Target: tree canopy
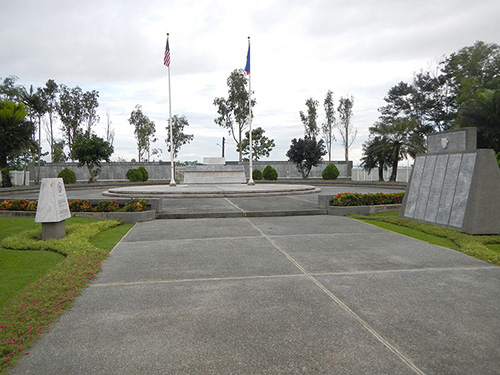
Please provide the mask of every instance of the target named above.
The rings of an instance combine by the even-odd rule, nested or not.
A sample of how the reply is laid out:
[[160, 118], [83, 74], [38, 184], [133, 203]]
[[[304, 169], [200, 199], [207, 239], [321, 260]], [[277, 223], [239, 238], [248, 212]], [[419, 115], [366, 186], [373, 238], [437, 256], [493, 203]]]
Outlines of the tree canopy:
[[[189, 125], [188, 119], [184, 116], [173, 115], [172, 118], [172, 136], [174, 147], [173, 149], [174, 159], [176, 158], [180, 149], [183, 145], [188, 144], [194, 139], [194, 135], [184, 133], [184, 128]], [[168, 152], [171, 152], [170, 133], [170, 126], [167, 126], [167, 136], [166, 140], [167, 148]]]
[[[239, 161], [242, 161], [242, 149], [240, 146], [242, 142], [242, 137], [244, 129], [249, 125], [249, 102], [247, 85], [248, 80], [247, 75], [243, 69], [237, 69], [232, 72], [227, 80], [228, 94], [228, 98], [220, 97], [214, 99], [214, 104], [217, 108], [218, 117], [213, 121], [219, 126], [225, 128], [235, 141], [237, 149], [239, 152]], [[256, 104], [256, 100], [252, 97], [251, 104], [252, 108]]]
[[21, 103], [17, 104], [10, 101], [0, 101], [0, 167], [2, 175], [2, 187], [8, 187], [12, 186], [8, 168], [8, 159], [14, 155], [29, 147], [30, 142], [33, 132], [33, 124], [25, 119], [27, 112], [25, 105]]
[[[252, 151], [253, 159], [258, 161], [261, 157], [269, 157], [270, 153], [275, 146], [275, 143], [273, 139], [269, 139], [265, 134], [264, 136], [265, 130], [260, 127], [256, 127], [258, 128], [252, 129]], [[249, 138], [251, 132], [247, 131], [241, 145], [242, 149], [243, 147], [242, 154], [245, 156], [243, 160], [248, 161], [248, 158], [250, 150], [250, 142]], [[239, 151], [239, 148], [236, 150]]]
[[89, 183], [95, 183], [101, 168], [101, 163], [103, 160], [109, 162], [114, 149], [108, 142], [94, 134], [89, 135], [88, 133], [83, 134], [79, 133], [75, 136], [72, 153], [72, 158], [78, 161], [78, 166], [87, 166], [89, 173]]
[[301, 174], [303, 179], [307, 179], [313, 166], [318, 166], [322, 159], [322, 158], [326, 153], [324, 146], [324, 141], [322, 140], [317, 141], [314, 137], [305, 136], [304, 138], [292, 139], [290, 147], [286, 154], [288, 160], [294, 163]]
[[143, 113], [141, 105], [137, 104], [132, 112], [129, 119], [129, 123], [134, 126], [134, 134], [137, 140], [138, 162], [145, 161], [149, 161], [150, 156], [151, 152], [151, 144], [156, 142], [155, 133], [156, 135], [155, 123], [151, 120]]

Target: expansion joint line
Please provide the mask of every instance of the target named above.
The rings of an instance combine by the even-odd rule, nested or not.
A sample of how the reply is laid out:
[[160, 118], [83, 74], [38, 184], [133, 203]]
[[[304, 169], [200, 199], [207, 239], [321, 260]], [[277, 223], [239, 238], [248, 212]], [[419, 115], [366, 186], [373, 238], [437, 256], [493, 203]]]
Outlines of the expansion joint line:
[[227, 197], [223, 198], [230, 204], [237, 209], [242, 212], [244, 212], [244, 210], [242, 209], [234, 203], [229, 199]]
[[311, 274], [299, 263], [268, 236], [254, 224], [251, 220], [247, 219], [252, 226], [268, 241], [293, 264], [308, 278], [315, 284], [337, 304], [359, 323], [379, 341], [384, 346], [401, 360], [417, 374], [422, 375], [426, 374], [422, 371], [408, 359], [365, 321], [329, 290]]

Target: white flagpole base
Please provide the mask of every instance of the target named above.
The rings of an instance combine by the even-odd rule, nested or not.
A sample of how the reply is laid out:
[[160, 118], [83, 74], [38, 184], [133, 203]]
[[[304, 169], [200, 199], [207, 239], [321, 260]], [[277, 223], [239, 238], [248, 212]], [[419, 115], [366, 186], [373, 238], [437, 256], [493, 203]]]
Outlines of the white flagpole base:
[[170, 187], [174, 187], [177, 186], [177, 185], [174, 179], [172, 179], [169, 184]]
[[250, 178], [247, 184], [247, 186], [255, 186], [255, 183], [253, 179], [251, 178]]

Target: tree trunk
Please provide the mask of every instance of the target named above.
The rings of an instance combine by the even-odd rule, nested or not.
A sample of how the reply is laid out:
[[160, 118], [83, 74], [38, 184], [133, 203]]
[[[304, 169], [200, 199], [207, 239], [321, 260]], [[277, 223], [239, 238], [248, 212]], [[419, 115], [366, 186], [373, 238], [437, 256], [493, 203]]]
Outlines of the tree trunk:
[[397, 157], [396, 157], [393, 162], [392, 165], [392, 170], [391, 175], [389, 181], [393, 181], [394, 182], [396, 181], [398, 165], [398, 161], [399, 161]]
[[10, 187], [13, 185], [12, 184], [8, 168], [7, 159], [7, 155], [1, 153], [0, 158], [0, 167], [2, 178], [1, 186], [4, 187]]
[[384, 171], [383, 165], [379, 165], [378, 169], [379, 181], [384, 181], [383, 171]]

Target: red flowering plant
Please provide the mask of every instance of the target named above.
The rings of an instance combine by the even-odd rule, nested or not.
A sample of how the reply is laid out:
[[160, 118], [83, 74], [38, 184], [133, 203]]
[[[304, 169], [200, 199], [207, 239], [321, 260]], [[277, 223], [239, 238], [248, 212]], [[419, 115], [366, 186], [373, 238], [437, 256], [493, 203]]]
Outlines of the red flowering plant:
[[353, 206], [374, 205], [397, 204], [401, 204], [403, 200], [404, 196], [404, 191], [399, 193], [375, 193], [371, 194], [349, 193], [340, 193], [335, 195], [331, 201], [331, 205], [336, 206]]
[[146, 210], [147, 206], [147, 202], [145, 199], [137, 200], [133, 199], [128, 203], [124, 206], [123, 211], [128, 212], [138, 212]]
[[32, 201], [25, 199], [9, 199], [11, 200], [7, 200], [0, 202], [0, 210], [19, 211], [36, 211], [37, 201]]

